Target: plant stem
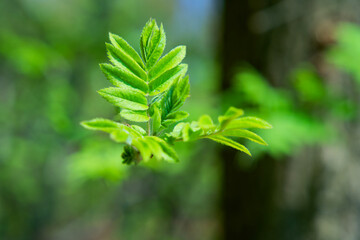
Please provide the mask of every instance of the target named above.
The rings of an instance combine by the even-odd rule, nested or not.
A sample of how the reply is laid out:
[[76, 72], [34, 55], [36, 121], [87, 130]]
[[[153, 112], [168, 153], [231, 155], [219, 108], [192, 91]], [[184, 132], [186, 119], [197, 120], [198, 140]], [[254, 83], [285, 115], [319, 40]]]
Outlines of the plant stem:
[[151, 134], [151, 122], [150, 109], [151, 105], [150, 103], [151, 101], [150, 96], [147, 95], [146, 98], [147, 98], [148, 106], [147, 114], [149, 118], [148, 122], [147, 123], [147, 132], [148, 136], [151, 136], [152, 132]]
[[151, 118], [150, 118], [147, 124], [147, 128], [148, 136], [151, 136], [151, 120], [150, 122]]

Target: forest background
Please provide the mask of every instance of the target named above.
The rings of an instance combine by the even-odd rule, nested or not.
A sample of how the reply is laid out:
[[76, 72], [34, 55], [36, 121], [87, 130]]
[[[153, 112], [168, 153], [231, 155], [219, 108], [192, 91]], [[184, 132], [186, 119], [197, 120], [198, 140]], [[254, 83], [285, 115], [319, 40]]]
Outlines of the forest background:
[[[291, 240], [353, 240], [360, 239], [360, 104], [360, 2], [355, 0], [117, 0], [4, 0], [0, 2], [0, 240], [81, 240], [146, 239], [162, 240], [198, 239]], [[105, 134], [88, 132], [79, 125], [80, 121], [98, 116], [112, 118], [117, 111], [97, 95], [95, 91], [108, 85], [97, 64], [107, 61], [104, 42], [109, 42], [108, 33], [112, 32], [126, 38], [132, 46], [137, 46], [142, 27], [151, 16], [164, 25], [167, 36], [167, 51], [180, 44], [187, 46], [187, 56], [184, 61], [189, 64], [191, 95], [184, 107], [191, 114], [190, 121], [206, 113], [216, 117], [231, 105], [244, 109], [246, 113], [264, 118], [275, 127], [271, 130], [259, 132], [270, 145], [262, 148], [246, 142], [253, 153], [253, 158], [205, 140], [197, 143], [184, 143], [177, 147], [180, 157], [179, 164], [160, 163], [150, 168], [121, 165], [122, 146], [110, 141]]]

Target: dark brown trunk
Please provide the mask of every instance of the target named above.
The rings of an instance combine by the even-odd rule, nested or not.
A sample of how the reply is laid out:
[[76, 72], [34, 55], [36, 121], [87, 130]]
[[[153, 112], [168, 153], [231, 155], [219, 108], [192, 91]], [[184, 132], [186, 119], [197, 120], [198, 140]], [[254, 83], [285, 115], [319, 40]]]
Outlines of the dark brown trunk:
[[[276, 187], [276, 180], [278, 164], [272, 157], [266, 156], [261, 159], [249, 169], [241, 169], [235, 158], [235, 151], [223, 150], [221, 153], [221, 161], [223, 166], [222, 193], [223, 225], [224, 239], [229, 240], [245, 240], [272, 239], [272, 236], [267, 236], [267, 230], [271, 225], [271, 214], [274, 204], [274, 190]], [[234, 75], [234, 71], [237, 65], [245, 61], [249, 63], [262, 73], [266, 73], [267, 68], [265, 55], [267, 46], [265, 36], [260, 36], [252, 32], [250, 27], [249, 20], [255, 12], [265, 7], [270, 2], [265, 0], [246, 0], [242, 1], [236, 0], [225, 0], [223, 16], [223, 36], [221, 50], [222, 78], [222, 90], [225, 91], [231, 86], [231, 79]]]

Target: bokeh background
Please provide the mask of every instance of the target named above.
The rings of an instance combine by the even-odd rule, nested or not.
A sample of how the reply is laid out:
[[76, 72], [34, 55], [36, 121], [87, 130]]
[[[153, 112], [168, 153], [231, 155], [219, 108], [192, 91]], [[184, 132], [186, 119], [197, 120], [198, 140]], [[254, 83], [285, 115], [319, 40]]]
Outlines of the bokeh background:
[[[354, 0], [1, 0], [0, 5], [0, 240], [154, 240], [213, 239], [236, 240], [360, 240], [360, 14], [360, 1]], [[191, 96], [184, 108], [191, 113], [189, 120], [194, 120], [204, 113], [216, 116], [232, 105], [244, 109], [247, 114], [261, 117], [273, 124], [274, 129], [259, 132], [270, 145], [266, 148], [246, 142], [255, 157], [250, 158], [245, 155], [206, 141], [177, 145], [181, 161], [177, 164], [164, 163], [151, 167], [121, 165], [122, 146], [110, 141], [105, 134], [90, 132], [80, 127], [79, 121], [96, 117], [114, 118], [116, 111], [97, 94], [96, 90], [109, 85], [97, 64], [107, 61], [104, 43], [108, 41], [108, 31], [126, 38], [137, 49], [142, 27], [151, 16], [164, 25], [167, 36], [167, 51], [180, 44], [187, 45], [187, 58], [192, 89]]]

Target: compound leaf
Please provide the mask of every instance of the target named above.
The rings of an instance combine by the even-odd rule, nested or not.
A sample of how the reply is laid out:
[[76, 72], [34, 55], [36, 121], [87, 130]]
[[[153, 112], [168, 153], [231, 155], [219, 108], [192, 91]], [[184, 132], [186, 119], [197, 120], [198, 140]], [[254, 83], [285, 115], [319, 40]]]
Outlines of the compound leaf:
[[[123, 119], [133, 122], [147, 122], [148, 131], [137, 125], [122, 124], [111, 120], [98, 118], [88, 121], [81, 122], [81, 125], [88, 129], [107, 132], [114, 141], [126, 144], [122, 157], [125, 164], [137, 163], [153, 159], [175, 162], [179, 160], [175, 150], [168, 144], [178, 141], [189, 141], [207, 138], [251, 155], [246, 147], [227, 137], [238, 137], [248, 139], [260, 144], [266, 145], [265, 141], [258, 135], [245, 129], [250, 128], [271, 128], [270, 124], [261, 119], [253, 117], [239, 117], [243, 115], [243, 110], [230, 107], [224, 115], [218, 117], [218, 124], [214, 124], [210, 116], [204, 115], [197, 120], [190, 123], [179, 122], [190, 116], [187, 112], [178, 110], [189, 96], [190, 90], [189, 78], [186, 74], [188, 66], [181, 63], [186, 54], [186, 46], [178, 46], [162, 57], [166, 42], [166, 36], [162, 25], [158, 26], [155, 20], [150, 19], [143, 29], [140, 39], [140, 55], [122, 38], [109, 32], [110, 43], [106, 44], [107, 51], [111, 64], [100, 64], [101, 69], [108, 79], [115, 87], [106, 88], [98, 91], [101, 96], [114, 105], [121, 108], [120, 115]], [[169, 134], [170, 125], [178, 123]], [[160, 134], [164, 129], [166, 134]]]

